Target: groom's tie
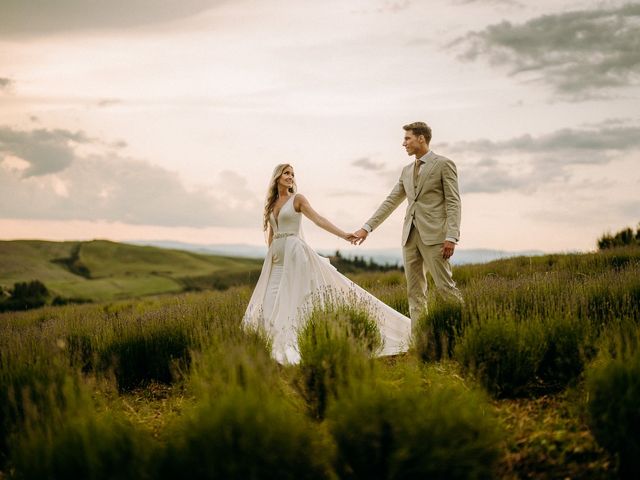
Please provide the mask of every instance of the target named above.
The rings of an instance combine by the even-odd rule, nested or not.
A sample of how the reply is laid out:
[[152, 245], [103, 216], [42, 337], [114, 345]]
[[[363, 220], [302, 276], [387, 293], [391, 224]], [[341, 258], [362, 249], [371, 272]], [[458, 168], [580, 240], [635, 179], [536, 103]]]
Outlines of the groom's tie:
[[413, 178], [414, 184], [414, 190], [417, 189], [417, 185], [418, 181], [419, 173], [420, 166], [424, 163], [422, 160], [418, 159], [417, 158], [414, 164]]

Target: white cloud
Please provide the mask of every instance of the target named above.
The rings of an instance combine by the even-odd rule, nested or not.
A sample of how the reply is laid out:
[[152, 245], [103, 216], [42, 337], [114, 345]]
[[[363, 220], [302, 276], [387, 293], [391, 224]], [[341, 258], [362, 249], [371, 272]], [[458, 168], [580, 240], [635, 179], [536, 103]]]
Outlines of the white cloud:
[[558, 95], [577, 99], [593, 96], [601, 96], [604, 92], [633, 85], [640, 79], [640, 3], [629, 3], [617, 8], [584, 10], [539, 16], [521, 24], [514, 24], [508, 21], [491, 25], [483, 30], [469, 33], [452, 44], [463, 49], [462, 59], [471, 61], [486, 57], [492, 65], [507, 67], [511, 75], [532, 78], [550, 85]]
[[566, 182], [573, 177], [576, 167], [584, 166], [605, 165], [633, 151], [640, 151], [640, 126], [620, 122], [616, 123], [606, 122], [588, 127], [564, 129], [535, 137], [527, 134], [510, 139], [499, 141], [484, 139], [453, 144], [447, 146], [450, 151], [459, 153], [466, 160], [461, 169], [461, 180], [462, 190], [466, 193], [495, 193], [511, 190], [530, 192], [551, 182]]
[[14, 0], [0, 2], [0, 31], [5, 35], [23, 35], [36, 36], [59, 32], [67, 32], [77, 30], [114, 29], [127, 28], [170, 21], [192, 16], [221, 4], [225, 0], [182, 0], [178, 1], [166, 0], [118, 0], [98, 1], [76, 0], [32, 0], [28, 1]]
[[382, 162], [375, 162], [370, 159], [366, 157], [362, 157], [351, 162], [351, 165], [365, 170], [372, 171], [379, 171], [385, 169], [385, 164]]
[[[178, 174], [142, 161], [128, 158], [109, 152], [109, 143], [88, 137], [85, 133], [62, 130], [47, 130], [19, 131], [3, 128], [0, 132], [0, 152], [5, 153], [0, 172], [0, 217], [9, 218], [119, 221], [131, 224], [202, 227], [213, 226], [240, 226], [252, 222], [255, 215], [261, 208], [260, 202], [246, 189], [246, 180], [233, 171], [225, 171], [216, 184], [203, 185], [193, 189], [186, 188]], [[104, 149], [100, 154], [80, 155], [71, 142], [94, 144], [95, 150]]]
[[[567, 163], [599, 163], [606, 162], [608, 153], [626, 151], [640, 148], [640, 126], [636, 125], [622, 124], [598, 123], [590, 127], [566, 128], [536, 137], [527, 134], [507, 140], [497, 141], [486, 139], [456, 143], [448, 147], [460, 151], [471, 151], [487, 153], [521, 152], [541, 154], [572, 154], [558, 160]], [[585, 153], [595, 153], [595, 155], [585, 155]], [[581, 153], [574, 157], [573, 153]]]
[[75, 155], [73, 144], [85, 144], [95, 141], [88, 137], [82, 132], [74, 132], [60, 129], [52, 130], [40, 129], [28, 131], [18, 131], [8, 127], [0, 127], [0, 154], [18, 157], [29, 164], [29, 168], [23, 172], [24, 176], [34, 176], [57, 172], [65, 169], [73, 162]]

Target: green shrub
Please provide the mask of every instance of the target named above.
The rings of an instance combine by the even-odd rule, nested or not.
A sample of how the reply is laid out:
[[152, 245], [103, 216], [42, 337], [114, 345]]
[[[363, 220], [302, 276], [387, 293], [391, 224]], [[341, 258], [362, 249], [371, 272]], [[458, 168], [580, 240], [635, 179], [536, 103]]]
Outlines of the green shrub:
[[636, 245], [640, 244], [640, 224], [635, 234], [632, 228], [626, 228], [617, 232], [613, 235], [609, 233], [602, 235], [597, 241], [597, 245], [600, 250], [611, 249], [618, 247], [622, 247], [630, 245]]
[[591, 324], [572, 317], [552, 317], [543, 322], [545, 333], [545, 350], [538, 367], [537, 376], [542, 383], [541, 388], [545, 391], [558, 391], [565, 387], [571, 382], [576, 380], [583, 373], [586, 363], [596, 354], [589, 328]]
[[175, 376], [175, 363], [182, 363], [188, 365], [190, 358], [191, 337], [187, 329], [188, 325], [183, 325], [176, 321], [164, 321], [157, 319], [154, 323], [150, 322], [143, 325], [130, 324], [119, 330], [110, 343], [103, 347], [99, 353], [99, 370], [113, 369], [118, 386], [121, 391], [137, 387], [151, 381], [171, 383]]
[[25, 479], [64, 478], [109, 479], [137, 479], [152, 478], [149, 474], [149, 460], [154, 446], [150, 438], [127, 422], [108, 413], [98, 414], [89, 396], [76, 382], [69, 380], [65, 383], [63, 404], [56, 405], [45, 415], [32, 411], [24, 427], [13, 437], [10, 462], [16, 478]]
[[638, 326], [630, 339], [622, 339], [616, 342], [618, 347], [613, 358], [604, 350], [599, 360], [587, 372], [587, 385], [589, 394], [588, 406], [591, 428], [597, 441], [605, 448], [618, 456], [619, 466], [619, 473], [622, 478], [638, 478], [640, 472], [640, 404], [640, 333]]
[[498, 397], [510, 397], [553, 392], [560, 390], [579, 378], [584, 370], [586, 364], [595, 354], [594, 335], [591, 323], [572, 316], [559, 314], [542, 319], [534, 317], [527, 320], [518, 320], [512, 317], [493, 317], [472, 324], [465, 331], [456, 351], [456, 357], [466, 371], [473, 372], [490, 393]]
[[306, 320], [298, 335], [298, 346], [301, 357], [298, 382], [301, 393], [308, 405], [312, 416], [318, 419], [323, 418], [329, 401], [337, 395], [340, 388], [348, 384], [352, 378], [361, 378], [367, 370], [369, 362], [367, 357], [378, 350], [380, 345], [380, 334], [375, 321], [366, 312], [353, 307], [327, 305], [323, 308], [315, 308]]
[[49, 292], [45, 285], [37, 279], [29, 282], [19, 282], [15, 283], [10, 298], [0, 302], [0, 312], [26, 310], [38, 308], [45, 304], [49, 296]]
[[536, 320], [526, 323], [518, 322], [510, 317], [489, 319], [483, 322], [469, 325], [466, 329], [462, 339], [458, 342], [455, 355], [465, 370], [474, 373], [483, 386], [496, 397], [509, 397], [527, 394], [535, 381], [538, 370], [546, 349], [544, 327], [541, 322]]
[[9, 359], [0, 355], [0, 466], [6, 461], [11, 435], [23, 428], [26, 418], [44, 418], [50, 414], [53, 409], [59, 408], [64, 404], [63, 387], [68, 378], [67, 368], [60, 359], [34, 359], [29, 361]]
[[232, 387], [220, 396], [199, 406], [169, 433], [167, 448], [159, 461], [160, 469], [155, 478], [162, 479], [188, 478], [193, 480], [206, 479], [319, 479], [328, 478], [328, 455], [317, 440], [315, 431], [306, 418], [288, 408], [281, 396]]
[[458, 302], [440, 300], [430, 307], [427, 313], [419, 318], [417, 325], [413, 333], [413, 348], [420, 359], [424, 361], [437, 361], [445, 358], [449, 358], [453, 355], [456, 339], [462, 333], [463, 325], [463, 305]]
[[278, 388], [278, 372], [276, 363], [270, 356], [271, 346], [269, 339], [259, 332], [253, 331], [246, 331], [241, 338], [219, 338], [202, 350], [192, 351], [192, 360], [187, 378], [189, 387], [197, 399], [215, 398], [231, 388], [236, 388], [258, 392], [268, 393]]
[[96, 362], [96, 358], [97, 353], [92, 341], [93, 337], [90, 333], [82, 331], [77, 331], [68, 334], [66, 338], [66, 347], [67, 345], [69, 359], [72, 365], [76, 365], [85, 373], [92, 370]]
[[621, 319], [609, 325], [606, 331], [603, 332], [597, 340], [597, 347], [599, 359], [603, 359], [607, 360], [612, 359], [626, 358], [632, 355], [637, 351], [640, 351], [640, 325], [637, 320], [631, 319]]
[[365, 382], [354, 386], [331, 406], [328, 415], [329, 427], [337, 445], [336, 472], [341, 479], [383, 479], [418, 478], [467, 479], [493, 478], [493, 468], [499, 455], [499, 437], [495, 421], [487, 412], [486, 402], [476, 394], [453, 386], [432, 385], [427, 391], [405, 385], [396, 390], [371, 382]]

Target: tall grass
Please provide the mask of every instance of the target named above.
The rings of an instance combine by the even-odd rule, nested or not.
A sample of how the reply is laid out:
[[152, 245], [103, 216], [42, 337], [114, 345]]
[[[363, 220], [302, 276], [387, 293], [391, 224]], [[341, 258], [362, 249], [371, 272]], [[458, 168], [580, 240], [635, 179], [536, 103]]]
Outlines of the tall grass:
[[229, 388], [213, 401], [204, 402], [191, 412], [181, 423], [170, 430], [167, 447], [160, 462], [161, 468], [156, 478], [227, 479], [269, 479], [273, 478], [292, 479], [319, 479], [328, 478], [329, 468], [326, 455], [309, 420], [287, 406], [283, 399], [273, 394], [261, 394], [251, 388]]
[[596, 362], [590, 367], [587, 377], [588, 393], [588, 408], [591, 428], [598, 442], [618, 458], [618, 471], [621, 478], [637, 479], [640, 474], [640, 438], [637, 434], [640, 430], [640, 326], [624, 322], [616, 328], [608, 332], [603, 340], [604, 345]]
[[241, 330], [239, 322], [249, 292], [245, 288], [224, 293], [210, 292], [205, 295], [184, 295], [180, 297], [164, 297], [102, 305], [88, 305], [44, 308], [40, 310], [3, 315], [0, 321], [0, 465], [7, 461], [9, 436], [24, 426], [26, 408], [38, 410], [40, 418], [45, 418], [64, 401], [61, 388], [69, 375], [74, 376], [80, 371], [85, 373], [110, 376], [113, 372], [121, 390], [141, 385], [150, 380], [171, 381], [175, 379], [174, 372], [185, 371], [192, 351], [200, 348], [217, 335], [231, 338]]
[[456, 356], [465, 370], [474, 373], [485, 388], [495, 396], [517, 396], [527, 392], [535, 381], [535, 375], [544, 354], [544, 341], [543, 332], [539, 324], [520, 324], [512, 318], [494, 318], [481, 323], [476, 323], [468, 327], [462, 340], [457, 347]]
[[67, 377], [62, 392], [62, 402], [58, 401], [59, 391], [50, 391], [48, 397], [51, 407], [45, 412], [31, 408], [20, 431], [13, 433], [10, 462], [13, 477], [23, 479], [61, 478], [109, 479], [139, 479], [150, 478], [151, 466], [149, 461], [156, 447], [149, 434], [125, 420], [122, 416], [111, 412], [98, 412], [86, 389], [71, 377]]
[[571, 276], [580, 275], [596, 275], [629, 267], [633, 265], [637, 266], [640, 255], [640, 248], [632, 246], [591, 253], [557, 254], [529, 257], [518, 257], [494, 261], [482, 264], [456, 266], [454, 272], [455, 279], [459, 286], [466, 287], [468, 283], [481, 278], [488, 278], [493, 277], [512, 280], [527, 276], [561, 272]]
[[573, 382], [581, 376], [587, 364], [596, 355], [596, 347], [595, 342], [596, 334], [592, 325], [576, 317], [550, 317], [543, 322], [544, 342], [544, 354], [538, 366], [536, 374], [543, 386], [543, 391], [555, 391], [560, 390]]
[[9, 359], [0, 351], [0, 427], [0, 468], [6, 463], [9, 453], [10, 439], [14, 434], [22, 429], [28, 418], [46, 417], [56, 409], [64, 405], [65, 398], [63, 392], [68, 373], [61, 359], [38, 359], [29, 363]]
[[160, 468], [155, 478], [232, 479], [290, 478], [319, 479], [330, 478], [330, 451], [317, 429], [304, 414], [304, 410], [287, 398], [291, 391], [280, 379], [277, 363], [269, 357], [269, 343], [263, 336], [250, 331], [241, 339], [219, 339], [203, 351], [194, 355], [191, 367], [190, 385], [198, 400], [195, 406], [170, 427], [166, 435], [166, 447], [161, 453], [157, 461]]
[[499, 456], [500, 436], [497, 425], [484, 398], [477, 393], [453, 384], [434, 383], [425, 389], [420, 380], [409, 375], [400, 387], [384, 382], [371, 380], [352, 385], [329, 409], [328, 419], [331, 432], [337, 444], [336, 471], [340, 478], [349, 479], [444, 478], [451, 479], [472, 479], [493, 478], [493, 468]]
[[[111, 412], [96, 404], [92, 397], [94, 390], [99, 390], [95, 383], [82, 378], [79, 373], [65, 368], [61, 363], [53, 361], [46, 366], [54, 369], [39, 369], [44, 365], [31, 366], [23, 371], [32, 377], [28, 382], [23, 375], [21, 389], [10, 396], [8, 405], [13, 425], [5, 434], [6, 456], [3, 461], [12, 473], [12, 478], [30, 479], [53, 478], [146, 478], [149, 470], [148, 460], [155, 446], [146, 432], [134, 426], [124, 419], [121, 413]], [[43, 374], [47, 370], [53, 374]]]
[[596, 354], [596, 338], [621, 319], [640, 320], [640, 265], [637, 260], [621, 261], [615, 270], [578, 272], [556, 271], [526, 275], [511, 279], [496, 277], [469, 280], [465, 289], [465, 305], [458, 306], [436, 301], [431, 304], [429, 313], [419, 321], [414, 337], [413, 345], [415, 353], [424, 361], [436, 361], [453, 356], [467, 371], [476, 375], [489, 391], [498, 396], [519, 396], [557, 391], [580, 378], [586, 365]]
[[177, 308], [153, 311], [138, 317], [133, 321], [129, 318], [112, 318], [113, 333], [110, 341], [101, 347], [98, 352], [98, 369], [102, 371], [113, 369], [120, 390], [128, 390], [152, 381], [169, 383], [174, 379], [176, 367], [189, 365], [190, 357], [189, 351], [194, 344], [192, 333], [196, 328], [192, 317], [188, 317]]
[[240, 389], [251, 390], [258, 394], [279, 389], [279, 373], [275, 361], [270, 357], [271, 347], [270, 340], [260, 332], [252, 331], [239, 331], [237, 336], [233, 337], [224, 335], [214, 338], [204, 349], [191, 352], [193, 360], [186, 375], [188, 380], [187, 385], [194, 396], [213, 400], [231, 387]]
[[453, 356], [456, 341], [464, 329], [463, 307], [461, 303], [432, 297], [432, 303], [429, 307], [427, 312], [419, 318], [412, 339], [412, 348], [423, 361], [437, 361], [450, 358]]
[[345, 388], [350, 382], [360, 380], [368, 375], [372, 366], [369, 357], [380, 349], [382, 340], [374, 317], [362, 306], [333, 303], [326, 303], [313, 309], [305, 320], [298, 336], [298, 346], [301, 357], [298, 381], [299, 388], [308, 405], [312, 417], [322, 420], [330, 401], [338, 396], [341, 389]]
[[366, 289], [382, 301], [404, 315], [409, 317], [409, 308], [404, 273], [397, 271], [382, 273], [371, 273], [351, 275], [352, 279], [359, 285]]

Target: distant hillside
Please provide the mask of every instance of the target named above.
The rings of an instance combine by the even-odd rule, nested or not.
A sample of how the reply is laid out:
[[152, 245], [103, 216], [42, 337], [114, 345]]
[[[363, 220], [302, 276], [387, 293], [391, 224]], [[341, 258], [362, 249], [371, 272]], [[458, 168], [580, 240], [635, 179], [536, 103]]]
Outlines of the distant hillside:
[[108, 300], [205, 288], [224, 288], [232, 284], [247, 283], [257, 278], [262, 264], [258, 259], [228, 257], [147, 246], [139, 246], [102, 240], [83, 242], [54, 242], [34, 240], [0, 241], [0, 290], [12, 287], [15, 282], [24, 282], [38, 279], [55, 295], [96, 300]]
[[[193, 244], [184, 242], [155, 240], [147, 241], [133, 241], [128, 243], [140, 245], [151, 245], [166, 248], [170, 248], [196, 252], [237, 257], [256, 258], [264, 258], [267, 250], [266, 246], [258, 246], [242, 244]], [[536, 250], [518, 251], [508, 251], [488, 249], [471, 249], [457, 248], [451, 262], [456, 265], [485, 263], [500, 259], [521, 256], [535, 256], [544, 255], [544, 252]], [[399, 244], [397, 248], [377, 249], [371, 249], [364, 247], [348, 247], [339, 249], [344, 258], [362, 257], [366, 260], [371, 260], [379, 264], [402, 265], [403, 261], [401, 248]], [[325, 256], [331, 256], [335, 254], [335, 250], [319, 249], [318, 253]]]

